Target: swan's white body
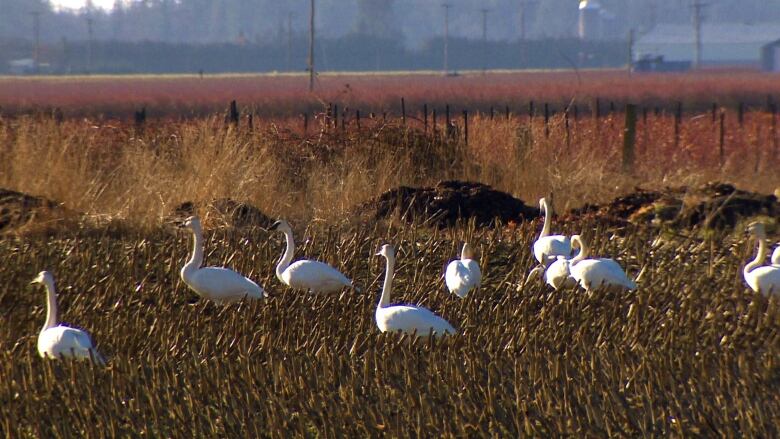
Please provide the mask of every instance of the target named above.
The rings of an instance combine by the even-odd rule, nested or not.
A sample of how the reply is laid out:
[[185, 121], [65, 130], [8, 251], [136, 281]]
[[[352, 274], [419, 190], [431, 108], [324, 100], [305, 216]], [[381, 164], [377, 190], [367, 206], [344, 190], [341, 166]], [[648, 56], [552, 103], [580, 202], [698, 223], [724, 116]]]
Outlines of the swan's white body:
[[569, 268], [572, 276], [582, 288], [590, 292], [600, 288], [603, 288], [609, 291], [615, 291], [634, 290], [637, 286], [635, 282], [628, 277], [623, 269], [616, 261], [607, 258], [587, 259], [588, 253], [587, 247], [579, 235], [572, 236], [572, 243], [580, 248], [579, 254], [569, 261]]
[[572, 249], [570, 239], [563, 235], [550, 235], [551, 221], [551, 214], [549, 206], [545, 198], [540, 198], [540, 209], [544, 211], [544, 223], [543, 228], [538, 238], [533, 245], [533, 252], [537, 261], [546, 267], [553, 263], [560, 256], [570, 257]]
[[780, 266], [770, 265], [766, 266], [762, 266], [767, 255], [768, 251], [765, 239], [764, 225], [760, 223], [755, 223], [750, 226], [750, 231], [756, 236], [758, 243], [758, 253], [755, 259], [747, 264], [742, 271], [745, 279], [748, 284], [754, 291], [767, 296], [771, 294], [780, 295]]
[[200, 296], [220, 304], [225, 304], [239, 301], [245, 298], [260, 299], [264, 297], [264, 290], [258, 284], [246, 277], [230, 269], [219, 267], [201, 267], [203, 260], [203, 238], [201, 225], [198, 217], [189, 217], [185, 224], [193, 233], [194, 240], [192, 257], [184, 266], [180, 272], [182, 280], [194, 291]]
[[456, 333], [454, 327], [444, 319], [423, 307], [407, 305], [389, 305], [392, 288], [395, 260], [395, 250], [393, 246], [385, 244], [377, 254], [386, 257], [386, 272], [381, 297], [377, 307], [375, 316], [377, 325], [381, 332], [402, 332], [419, 336], [429, 336], [432, 332], [434, 336], [439, 336]]
[[445, 273], [445, 282], [447, 287], [450, 292], [464, 299], [469, 291], [474, 288], [478, 288], [481, 284], [481, 270], [476, 260], [474, 260], [470, 245], [464, 242], [460, 259], [450, 262]]
[[556, 291], [563, 288], [571, 288], [577, 285], [577, 280], [571, 276], [570, 265], [570, 259], [559, 255], [555, 261], [546, 269], [544, 275], [546, 283], [553, 287]]
[[286, 221], [282, 220], [275, 224], [275, 229], [284, 233], [286, 240], [286, 249], [276, 268], [277, 278], [286, 285], [293, 288], [325, 293], [334, 292], [347, 287], [352, 287], [352, 282], [343, 274], [329, 265], [322, 262], [311, 260], [301, 260], [291, 263], [294, 255], [295, 246], [291, 227]]
[[43, 270], [32, 283], [40, 283], [45, 286], [47, 293], [47, 314], [46, 321], [38, 337], [37, 348], [39, 355], [44, 358], [59, 359], [64, 357], [85, 360], [90, 360], [99, 365], [105, 365], [105, 359], [98, 353], [88, 333], [79, 329], [57, 324], [57, 308], [56, 291], [52, 274]]

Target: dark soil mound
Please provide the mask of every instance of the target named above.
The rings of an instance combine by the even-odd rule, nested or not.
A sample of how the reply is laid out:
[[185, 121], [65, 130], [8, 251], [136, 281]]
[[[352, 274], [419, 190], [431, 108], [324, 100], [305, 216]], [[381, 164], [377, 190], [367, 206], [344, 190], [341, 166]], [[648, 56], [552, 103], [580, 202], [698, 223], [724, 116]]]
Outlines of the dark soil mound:
[[197, 205], [190, 201], [185, 202], [176, 207], [169, 221], [178, 223], [182, 222], [188, 217], [199, 213], [202, 217], [206, 217], [211, 221], [216, 221], [224, 226], [237, 228], [250, 227], [259, 227], [268, 228], [273, 224], [274, 220], [269, 217], [256, 207], [250, 204], [236, 201], [229, 198], [220, 198], [213, 201], [205, 205]]
[[460, 219], [467, 220], [474, 219], [478, 226], [489, 226], [498, 219], [505, 223], [512, 221], [520, 221], [538, 217], [539, 211], [506, 193], [492, 189], [490, 186], [479, 183], [458, 181], [443, 181], [432, 187], [417, 188], [402, 186], [391, 190], [374, 199], [362, 204], [359, 208], [360, 214], [370, 216], [375, 219], [385, 219], [397, 213], [407, 222], [426, 221], [431, 225], [443, 227], [452, 226]]
[[56, 202], [42, 197], [34, 196], [11, 190], [0, 188], [0, 234], [32, 230], [42, 230], [50, 228], [59, 223], [76, 215]]
[[591, 218], [596, 221], [618, 226], [630, 223], [661, 226], [665, 225], [688, 228], [699, 226], [715, 229], [731, 229], [742, 219], [760, 215], [775, 217], [780, 216], [780, 204], [774, 195], [765, 195], [736, 189], [733, 185], [715, 182], [692, 188], [688, 187], [668, 188], [662, 191], [648, 191], [640, 189], [631, 194], [617, 198], [609, 203], [601, 205], [586, 205], [579, 209], [572, 210], [565, 218], [569, 220], [576, 219]]

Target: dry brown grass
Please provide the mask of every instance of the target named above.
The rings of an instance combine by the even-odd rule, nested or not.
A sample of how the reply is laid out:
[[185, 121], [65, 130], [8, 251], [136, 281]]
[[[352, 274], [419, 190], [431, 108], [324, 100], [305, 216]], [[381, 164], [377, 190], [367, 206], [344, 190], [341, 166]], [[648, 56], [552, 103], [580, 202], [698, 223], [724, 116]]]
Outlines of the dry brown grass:
[[561, 114], [551, 117], [548, 138], [541, 116], [530, 122], [527, 116], [495, 117], [470, 115], [468, 146], [463, 143], [463, 121], [453, 117], [462, 129], [457, 139], [444, 136], [441, 116], [437, 132], [424, 132], [422, 121], [410, 118], [406, 127], [398, 119], [362, 118], [360, 131], [353, 116], [343, 129], [321, 114], [305, 134], [298, 118], [256, 122], [253, 130], [224, 124], [219, 116], [180, 122], [166, 121], [152, 122], [140, 131], [122, 122], [99, 123], [82, 120], [55, 121], [45, 117], [8, 118], [0, 123], [0, 186], [61, 201], [67, 207], [100, 218], [114, 218], [155, 227], [177, 204], [188, 200], [203, 202], [216, 198], [228, 197], [254, 204], [270, 215], [334, 222], [343, 219], [353, 206], [398, 185], [431, 185], [442, 179], [468, 179], [486, 183], [528, 201], [553, 193], [559, 210], [606, 200], [640, 185], [652, 188], [725, 179], [744, 189], [770, 193], [780, 185], [777, 167], [780, 157], [769, 113], [749, 112], [740, 126], [732, 112], [727, 114], [724, 163], [720, 163], [718, 125], [706, 114], [683, 117], [678, 140], [674, 140], [673, 115], [651, 113], [638, 124], [636, 169], [629, 176], [621, 171], [623, 115], [617, 112], [597, 120], [591, 117], [569, 118], [569, 128]]

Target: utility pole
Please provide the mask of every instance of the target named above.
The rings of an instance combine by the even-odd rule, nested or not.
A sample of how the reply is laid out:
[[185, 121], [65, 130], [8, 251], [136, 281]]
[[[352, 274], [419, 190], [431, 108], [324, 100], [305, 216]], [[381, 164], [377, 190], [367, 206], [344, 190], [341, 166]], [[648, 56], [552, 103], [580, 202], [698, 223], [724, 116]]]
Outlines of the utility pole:
[[33, 31], [34, 35], [33, 58], [33, 65], [34, 73], [39, 73], [40, 55], [40, 19], [41, 11], [32, 11], [30, 13], [33, 18]]
[[489, 9], [485, 8], [481, 9], [482, 17], [482, 31], [483, 53], [483, 75], [485, 74], [487, 69], [486, 64], [488, 48], [487, 43], [487, 16]]
[[91, 15], [87, 15], [86, 19], [88, 35], [87, 61], [87, 73], [92, 73], [93, 48], [93, 25], [94, 21]]
[[288, 11], [287, 30], [287, 70], [292, 72], [292, 21], [293, 13]]
[[520, 0], [520, 15], [519, 19], [520, 23], [520, 40], [525, 42], [526, 36], [526, 16], [527, 0]]
[[444, 49], [443, 69], [445, 77], [449, 73], [448, 62], [448, 53], [449, 21], [449, 9], [452, 5], [448, 3], [443, 3], [442, 6], [445, 12], [444, 17]]
[[315, 0], [310, 0], [310, 28], [309, 51], [308, 67], [309, 71], [309, 92], [313, 91], [314, 87], [314, 80], [315, 76], [314, 65], [314, 58], [315, 36]]
[[694, 29], [694, 51], [693, 68], [697, 69], [701, 67], [702, 46], [701, 37], [702, 8], [708, 4], [703, 3], [698, 0], [692, 0], [692, 4], [691, 8], [693, 9], [692, 21]]

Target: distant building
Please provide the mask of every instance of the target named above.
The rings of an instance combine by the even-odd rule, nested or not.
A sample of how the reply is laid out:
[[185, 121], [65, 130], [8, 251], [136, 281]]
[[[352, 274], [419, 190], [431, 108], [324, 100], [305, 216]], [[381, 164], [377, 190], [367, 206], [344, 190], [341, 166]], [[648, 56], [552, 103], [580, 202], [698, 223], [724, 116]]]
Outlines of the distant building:
[[[703, 66], [733, 66], [757, 68], [762, 67], [764, 47], [780, 39], [780, 24], [703, 23], [701, 27], [701, 61]], [[676, 70], [683, 65], [688, 65], [694, 60], [695, 42], [693, 25], [688, 24], [659, 24], [638, 38], [633, 47], [634, 60], [638, 70], [642, 70], [642, 63], [656, 65], [655, 70], [666, 70], [663, 63], [671, 63], [675, 67], [669, 70]]]
[[762, 66], [765, 71], [776, 72], [780, 73], [780, 39], [779, 39], [765, 45], [762, 49]]
[[580, 0], [578, 8], [578, 25], [577, 34], [580, 40], [595, 40], [619, 38], [621, 36], [616, 34], [618, 27], [615, 23], [617, 17], [609, 11], [603, 8], [598, 0]]
[[14, 75], [27, 75], [39, 73], [50, 73], [51, 67], [49, 63], [39, 62], [37, 68], [34, 59], [30, 58], [24, 58], [22, 59], [17, 59], [8, 61], [7, 68], [8, 73]]

